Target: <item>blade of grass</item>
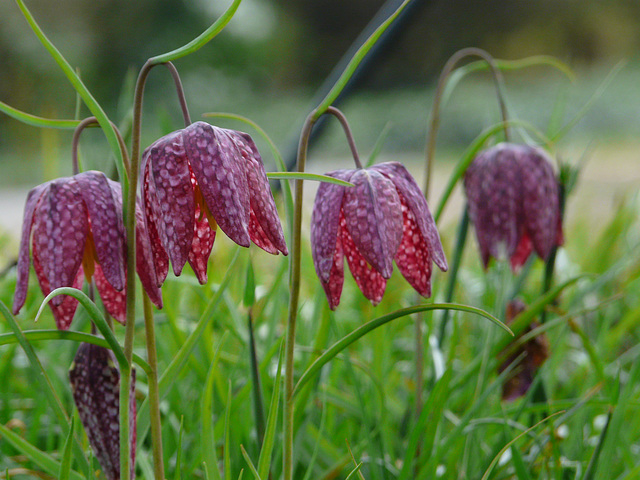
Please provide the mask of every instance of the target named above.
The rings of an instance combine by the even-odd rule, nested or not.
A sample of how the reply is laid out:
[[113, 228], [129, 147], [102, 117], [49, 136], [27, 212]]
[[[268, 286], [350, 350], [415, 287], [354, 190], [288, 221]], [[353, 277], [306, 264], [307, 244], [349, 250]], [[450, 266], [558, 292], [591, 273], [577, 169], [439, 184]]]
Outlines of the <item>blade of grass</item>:
[[564, 412], [557, 412], [551, 415], [550, 415], [523, 432], [518, 435], [504, 446], [500, 451], [494, 458], [485, 472], [481, 480], [488, 480], [491, 473], [500, 459], [504, 452], [520, 438], [555, 416], [556, 416]]
[[266, 176], [270, 179], [281, 179], [302, 180], [323, 182], [350, 187], [354, 186], [351, 183], [335, 178], [326, 175], [303, 172], [268, 172]]
[[[224, 278], [217, 291], [212, 297], [200, 318], [195, 328], [189, 335], [182, 345], [179, 351], [173, 358], [159, 380], [159, 391], [161, 400], [165, 396], [180, 374], [187, 362], [191, 353], [202, 336], [213, 317], [213, 313], [216, 311], [233, 276], [234, 268], [239, 256], [240, 249], [237, 247], [233, 257], [227, 268]], [[149, 418], [149, 402], [145, 398], [138, 412], [137, 436], [138, 440], [138, 446], [142, 444], [149, 430], [150, 425]]]
[[213, 416], [213, 396], [214, 390], [213, 386], [215, 377], [217, 372], [217, 366], [222, 346], [226, 337], [226, 331], [220, 341], [215, 353], [208, 373], [203, 392], [204, 392], [203, 398], [201, 404], [202, 440], [201, 447], [202, 457], [205, 464], [205, 469], [208, 478], [215, 480], [222, 480], [218, 467], [218, 461], [215, 442]]
[[225, 480], [232, 480], [231, 473], [230, 443], [230, 418], [232, 399], [232, 391], [231, 382], [229, 379], [228, 383], [228, 387], [227, 402], [225, 414], [225, 421], [224, 430], [225, 434], [224, 457], [224, 468]]
[[171, 62], [195, 52], [204, 46], [218, 34], [229, 22], [232, 18], [240, 4], [241, 0], [234, 0], [227, 10], [209, 27], [201, 34], [197, 37], [183, 46], [166, 53], [153, 57], [148, 61], [153, 64], [158, 64]]
[[243, 445], [241, 444], [240, 446], [242, 454], [249, 467], [251, 471], [254, 476], [255, 480], [261, 480], [261, 478], [259, 474], [251, 460]]
[[356, 466], [348, 475], [345, 480], [349, 480], [353, 478], [357, 475], [363, 480], [364, 480], [364, 478], [361, 473], [360, 470], [363, 464], [364, 463], [360, 462]]
[[[17, 322], [4, 303], [0, 300], [0, 313], [2, 313], [13, 332], [16, 339], [25, 353], [29, 361], [31, 367], [40, 385], [40, 390], [43, 392], [61, 425], [65, 426], [69, 426], [69, 418], [51, 382], [33, 348], [22, 332]], [[74, 455], [83, 472], [90, 472], [89, 464], [78, 441], [74, 442]]]
[[181, 415], [180, 420], [180, 426], [178, 439], [177, 446], [176, 460], [175, 475], [175, 480], [181, 480], [182, 478], [181, 472], [182, 462], [182, 445], [184, 429], [184, 417], [185, 416]]
[[[10, 444], [37, 465], [51, 475], [56, 476], [60, 472], [61, 464], [48, 454], [40, 450], [0, 423], [0, 435]], [[73, 480], [83, 480], [83, 476], [71, 470], [69, 478]]]
[[592, 480], [595, 478], [595, 474], [597, 470], [598, 462], [607, 434], [608, 430], [613, 414], [613, 410], [610, 410], [607, 415], [607, 419], [604, 427], [599, 437], [598, 443], [596, 446], [582, 480]]
[[267, 424], [265, 434], [259, 456], [258, 461], [258, 472], [260, 478], [268, 478], [271, 464], [271, 460], [276, 432], [276, 427], [280, 402], [281, 384], [283, 353], [284, 353], [283, 342], [281, 342], [279, 354], [277, 371], [267, 419]]
[[68, 434], [64, 445], [58, 477], [59, 480], [69, 480], [71, 473], [71, 460], [72, 448], [74, 439], [75, 421], [75, 417], [71, 417], [71, 421]]
[[377, 318], [361, 326], [337, 342], [320, 356], [314, 362], [303, 374], [295, 386], [293, 393], [294, 396], [302, 387], [308, 381], [327, 363], [343, 350], [356, 341], [371, 331], [391, 321], [405, 316], [424, 311], [446, 309], [455, 310], [469, 313], [473, 313], [488, 319], [508, 332], [512, 334], [511, 330], [496, 318], [484, 311], [471, 306], [452, 304], [428, 304], [405, 308]]
[[373, 147], [368, 159], [366, 166], [368, 168], [374, 164], [378, 157], [391, 130], [391, 122], [388, 122], [383, 129], [379, 135]]

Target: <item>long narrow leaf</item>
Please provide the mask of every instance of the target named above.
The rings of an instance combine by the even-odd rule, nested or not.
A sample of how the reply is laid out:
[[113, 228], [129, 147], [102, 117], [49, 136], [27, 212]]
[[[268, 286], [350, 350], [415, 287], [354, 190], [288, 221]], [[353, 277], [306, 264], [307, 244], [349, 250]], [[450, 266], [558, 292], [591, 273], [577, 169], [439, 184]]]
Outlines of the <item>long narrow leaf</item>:
[[41, 117], [21, 111], [1, 101], [0, 102], [0, 111], [13, 118], [16, 119], [25, 124], [37, 127], [61, 129], [75, 129], [80, 122], [79, 120], [50, 119]]
[[75, 417], [72, 417], [68, 435], [63, 448], [62, 458], [59, 472], [58, 477], [59, 480], [69, 480], [71, 473], [71, 456], [74, 437], [73, 438], [75, 427]]
[[[48, 454], [40, 450], [0, 423], [0, 434], [6, 441], [41, 468], [51, 475], [56, 476], [60, 472], [61, 464]], [[83, 477], [75, 471], [71, 471], [69, 478], [73, 480], [83, 480]]]
[[278, 360], [278, 364], [274, 387], [270, 404], [265, 434], [258, 460], [258, 473], [261, 478], [267, 478], [270, 470], [271, 461], [271, 457], [273, 449], [276, 431], [276, 426], [280, 402], [282, 364], [284, 351], [282, 342], [281, 342]]
[[300, 180], [315, 181], [335, 184], [350, 187], [354, 184], [342, 180], [325, 175], [312, 173], [300, 172], [268, 172], [267, 177], [271, 179], [283, 179]]
[[261, 478], [253, 463], [250, 458], [243, 445], [240, 445], [241, 451], [243, 456], [249, 467], [251, 471], [254, 476], [255, 480], [261, 480]]
[[441, 304], [434, 304], [420, 305], [399, 310], [383, 316], [366, 323], [341, 339], [320, 356], [314, 362], [303, 374], [296, 385], [293, 392], [294, 396], [321, 368], [343, 350], [369, 332], [395, 319], [420, 312], [432, 310], [442, 310], [446, 309], [472, 313], [484, 317], [499, 326], [512, 335], [511, 329], [495, 317], [484, 311], [474, 307], [463, 305], [445, 303]]
[[232, 18], [240, 4], [241, 0], [234, 0], [227, 10], [209, 27], [201, 34], [197, 37], [183, 46], [167, 53], [156, 56], [148, 60], [153, 64], [159, 64], [177, 60], [198, 50], [208, 43], [212, 39], [227, 25]]
[[225, 411], [225, 419], [224, 430], [225, 434], [224, 455], [224, 470], [225, 480], [232, 480], [231, 471], [230, 446], [230, 420], [232, 401], [232, 392], [231, 381], [229, 380], [228, 386], [227, 403]]

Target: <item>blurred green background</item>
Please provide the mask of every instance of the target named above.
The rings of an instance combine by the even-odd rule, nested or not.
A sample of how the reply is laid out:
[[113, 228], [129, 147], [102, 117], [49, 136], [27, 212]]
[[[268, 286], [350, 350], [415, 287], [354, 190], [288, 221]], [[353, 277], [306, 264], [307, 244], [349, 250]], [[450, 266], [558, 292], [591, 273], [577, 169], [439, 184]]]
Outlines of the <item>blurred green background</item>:
[[[508, 1], [423, 0], [341, 107], [349, 118], [362, 154], [366, 157], [383, 130], [388, 129], [380, 160], [400, 159], [412, 165], [418, 178], [435, 81], [447, 58], [458, 49], [470, 46], [482, 47], [499, 59], [516, 59], [539, 54], [556, 56], [576, 71], [575, 83], [550, 67], [537, 67], [505, 74], [510, 115], [545, 129], [560, 104], [565, 122], [581, 109], [618, 61], [627, 64], [559, 146], [557, 154], [574, 163], [585, 155], [590, 159], [583, 174], [583, 204], [568, 205], [583, 217], [606, 215], [607, 209], [616, 208], [617, 196], [636, 190], [640, 180], [640, 87], [640, 3], [636, 0], [576, 0]], [[223, 111], [244, 115], [259, 123], [284, 151], [295, 140], [318, 87], [385, 1], [381, 0], [244, 0], [231, 24], [205, 48], [175, 64], [182, 75], [193, 120], [204, 112]], [[189, 42], [223, 12], [230, 2], [218, 0], [140, 0], [52, 1], [30, 0], [27, 4], [42, 27], [74, 67], [114, 121], [120, 124], [129, 112], [134, 79], [145, 59]], [[31, 31], [14, 2], [4, 1], [0, 3], [0, 100], [27, 112], [51, 118], [74, 118], [76, 108], [75, 92]], [[36, 129], [0, 114], [0, 231], [9, 236], [2, 241], [14, 252], [26, 190], [39, 183], [70, 172], [70, 131]], [[500, 119], [489, 76], [479, 72], [466, 79], [444, 107], [438, 141], [439, 174], [443, 179], [455, 158], [482, 129]], [[145, 147], [161, 134], [181, 126], [181, 118], [170, 78], [162, 69], [152, 73], [146, 91], [142, 136]], [[312, 171], [343, 165], [349, 151], [337, 126], [331, 124], [318, 143], [310, 159]], [[97, 130], [83, 133], [82, 156], [86, 168], [112, 169], [106, 144]], [[274, 169], [272, 159], [265, 154], [265, 161]]]

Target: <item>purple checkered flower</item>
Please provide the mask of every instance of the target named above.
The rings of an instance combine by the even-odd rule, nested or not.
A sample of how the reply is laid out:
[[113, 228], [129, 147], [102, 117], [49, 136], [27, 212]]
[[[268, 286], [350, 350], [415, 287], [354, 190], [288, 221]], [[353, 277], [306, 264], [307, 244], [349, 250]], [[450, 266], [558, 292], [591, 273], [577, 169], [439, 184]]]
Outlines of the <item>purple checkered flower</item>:
[[[77, 352], [69, 374], [73, 397], [82, 423], [87, 434], [91, 447], [103, 470], [104, 474], [108, 480], [120, 480], [120, 444], [119, 401], [120, 373], [112, 352], [106, 348], [83, 342]], [[135, 370], [132, 370], [130, 393], [130, 409], [129, 434], [131, 458], [130, 479], [135, 478], [136, 424], [135, 378]]]
[[203, 122], [196, 122], [185, 128], [162, 137], [144, 151], [142, 165], [144, 210], [160, 285], [167, 276], [169, 259], [175, 274], [179, 276], [187, 260], [203, 285], [207, 280], [207, 264], [218, 226], [237, 244], [246, 247], [252, 242], [271, 254], [288, 254], [282, 229], [261, 157], [251, 137], [245, 133], [218, 128]]
[[[45, 296], [55, 289], [62, 287], [81, 287], [83, 279], [94, 279], [99, 294], [108, 312], [119, 322], [124, 323], [126, 316], [126, 301], [124, 289], [126, 281], [125, 260], [125, 237], [122, 219], [122, 196], [120, 184], [110, 180], [101, 172], [89, 171], [69, 177], [62, 178], [37, 186], [29, 192], [25, 207], [21, 242], [17, 271], [17, 283], [12, 310], [16, 315], [24, 304], [27, 296], [30, 256], [30, 242], [34, 269], [42, 291]], [[152, 302], [158, 306], [162, 306], [161, 292], [157, 285], [151, 250], [142, 220], [142, 213], [138, 208], [137, 245], [137, 270], [142, 283]], [[56, 296], [49, 302], [58, 328], [65, 330], [70, 327], [78, 302], [72, 296]]]
[[311, 223], [311, 239], [313, 259], [316, 271], [327, 296], [331, 310], [339, 305], [344, 279], [344, 256], [358, 286], [365, 296], [376, 306], [381, 300], [386, 287], [386, 282], [392, 273], [394, 260], [403, 276], [422, 296], [429, 297], [431, 293], [431, 281], [432, 261], [444, 272], [448, 268], [436, 226], [424, 197], [415, 181], [403, 165], [397, 162], [387, 162], [366, 169], [338, 170], [326, 174], [332, 177], [353, 183], [355, 187], [348, 187], [327, 183], [321, 183], [316, 196]]
[[501, 143], [480, 153], [474, 160], [465, 173], [464, 185], [468, 201], [470, 221], [474, 224], [483, 263], [486, 269], [491, 257], [498, 258], [506, 256], [515, 270], [523, 265], [534, 250], [543, 259], [547, 259], [554, 247], [561, 245], [563, 241], [560, 208], [560, 189], [549, 157], [541, 148], [509, 143]]

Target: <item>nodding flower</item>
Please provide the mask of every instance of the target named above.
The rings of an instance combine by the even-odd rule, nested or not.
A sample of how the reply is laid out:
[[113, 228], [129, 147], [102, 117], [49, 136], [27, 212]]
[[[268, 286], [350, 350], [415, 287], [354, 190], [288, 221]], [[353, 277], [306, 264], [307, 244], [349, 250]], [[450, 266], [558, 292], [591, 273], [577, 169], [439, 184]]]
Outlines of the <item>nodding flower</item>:
[[467, 198], [470, 220], [474, 225], [484, 267], [488, 266], [490, 258], [508, 257], [514, 270], [522, 266], [534, 250], [543, 259], [547, 259], [554, 247], [563, 243], [560, 207], [560, 188], [548, 155], [541, 148], [511, 143], [501, 143], [480, 153], [466, 171], [464, 185]]
[[[72, 176], [54, 180], [33, 188], [28, 195], [25, 208], [17, 272], [17, 283], [12, 310], [16, 315], [25, 303], [28, 287], [30, 256], [30, 242], [34, 269], [42, 291], [45, 296], [59, 287], [70, 287], [81, 288], [83, 279], [94, 280], [99, 294], [107, 311], [119, 322], [124, 323], [126, 318], [126, 298], [124, 290], [126, 281], [125, 234], [122, 219], [122, 194], [120, 184], [108, 179], [102, 172], [89, 171]], [[137, 221], [136, 268], [144, 288], [153, 303], [162, 308], [161, 292], [158, 287], [149, 244], [143, 223]], [[49, 302], [58, 329], [69, 329], [79, 301], [69, 296], [56, 296]], [[138, 220], [143, 219], [139, 208], [136, 213]]]
[[145, 217], [160, 285], [167, 276], [169, 259], [175, 274], [179, 276], [187, 260], [203, 285], [207, 280], [207, 264], [218, 226], [237, 244], [246, 247], [252, 242], [267, 252], [288, 254], [281, 225], [261, 157], [249, 134], [215, 127], [203, 122], [195, 122], [184, 129], [169, 134], [159, 139], [145, 150], [141, 166], [143, 182], [142, 186]]
[[422, 296], [429, 297], [431, 293], [432, 261], [444, 272], [448, 267], [437, 229], [424, 196], [413, 178], [402, 164], [395, 162], [387, 162], [366, 169], [338, 170], [326, 174], [332, 177], [350, 182], [355, 186], [349, 187], [328, 183], [321, 183], [315, 199], [311, 223], [311, 241], [313, 258], [316, 271], [327, 296], [331, 310], [339, 305], [344, 279], [344, 256], [358, 287], [375, 306], [380, 302], [393, 269], [394, 260], [403, 276]]

